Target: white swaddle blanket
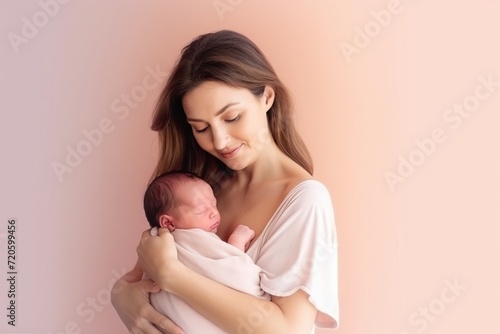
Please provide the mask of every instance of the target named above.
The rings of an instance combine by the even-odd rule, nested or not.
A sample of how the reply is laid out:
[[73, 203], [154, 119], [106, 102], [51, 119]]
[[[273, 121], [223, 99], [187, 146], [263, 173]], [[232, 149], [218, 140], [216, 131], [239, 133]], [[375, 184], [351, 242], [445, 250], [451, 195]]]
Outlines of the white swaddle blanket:
[[[270, 299], [269, 295], [260, 288], [260, 276], [261, 270], [246, 253], [223, 241], [216, 234], [197, 229], [183, 230], [177, 229], [172, 233], [176, 242], [179, 260], [190, 269], [217, 282], [250, 295]], [[160, 292], [150, 294], [150, 302], [156, 310], [166, 315], [188, 334], [220, 334], [225, 332], [192, 309], [185, 303], [174, 295], [161, 290]]]

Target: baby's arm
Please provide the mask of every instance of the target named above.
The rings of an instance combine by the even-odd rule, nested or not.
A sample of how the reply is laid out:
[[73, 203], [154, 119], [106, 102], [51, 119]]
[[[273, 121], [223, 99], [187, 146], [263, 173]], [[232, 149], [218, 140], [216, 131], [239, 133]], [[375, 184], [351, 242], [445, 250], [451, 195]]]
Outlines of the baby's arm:
[[249, 245], [250, 241], [254, 238], [255, 234], [255, 232], [247, 226], [243, 225], [238, 225], [228, 239], [228, 243], [236, 247], [244, 252], [245, 252]]

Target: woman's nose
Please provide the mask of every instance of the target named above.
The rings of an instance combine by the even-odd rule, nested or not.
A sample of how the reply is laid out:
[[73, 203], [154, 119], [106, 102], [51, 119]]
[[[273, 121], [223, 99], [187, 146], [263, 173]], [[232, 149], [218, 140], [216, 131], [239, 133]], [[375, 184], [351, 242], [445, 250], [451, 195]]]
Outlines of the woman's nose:
[[212, 131], [212, 138], [215, 150], [222, 150], [227, 147], [227, 145], [229, 141], [229, 136], [226, 130], [222, 128], [213, 128]]

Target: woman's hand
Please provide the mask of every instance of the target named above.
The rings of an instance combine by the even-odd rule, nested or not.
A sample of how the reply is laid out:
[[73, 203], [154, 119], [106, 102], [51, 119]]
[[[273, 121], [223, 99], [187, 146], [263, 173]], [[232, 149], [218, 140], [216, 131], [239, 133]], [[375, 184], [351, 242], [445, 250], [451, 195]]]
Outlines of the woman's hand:
[[150, 280], [141, 280], [142, 276], [142, 271], [137, 268], [126, 274], [114, 284], [111, 294], [111, 301], [120, 318], [131, 334], [159, 334], [163, 333], [172, 334], [184, 334], [184, 332], [169, 319], [165, 316], [154, 309], [149, 302], [149, 293], [159, 292], [160, 288]]
[[137, 248], [140, 266], [144, 271], [147, 277], [151, 279], [162, 289], [170, 292], [168, 288], [168, 280], [173, 278], [176, 268], [181, 265], [177, 257], [177, 250], [174, 239], [172, 235], [167, 228], [154, 228], [143, 232], [140, 242]]

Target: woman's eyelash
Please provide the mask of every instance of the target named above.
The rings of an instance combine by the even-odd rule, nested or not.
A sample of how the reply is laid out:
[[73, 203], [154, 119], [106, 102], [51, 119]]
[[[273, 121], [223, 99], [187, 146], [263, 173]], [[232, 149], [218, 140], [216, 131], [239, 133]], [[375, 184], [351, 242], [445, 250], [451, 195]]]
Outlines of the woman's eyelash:
[[200, 129], [202, 130], [194, 129], [196, 133], [202, 133], [207, 131], [208, 129], [208, 127], [204, 127], [206, 128]]
[[232, 119], [226, 120], [226, 122], [231, 123], [238, 121], [240, 119], [240, 115], [237, 115], [236, 117]]
[[[238, 121], [241, 117], [241, 115], [237, 115], [235, 118], [226, 120], [224, 121], [228, 123], [233, 123]], [[195, 132], [198, 133], [203, 133], [207, 131], [209, 127], [210, 126], [208, 126], [204, 128], [199, 130], [195, 128], [194, 129]]]

